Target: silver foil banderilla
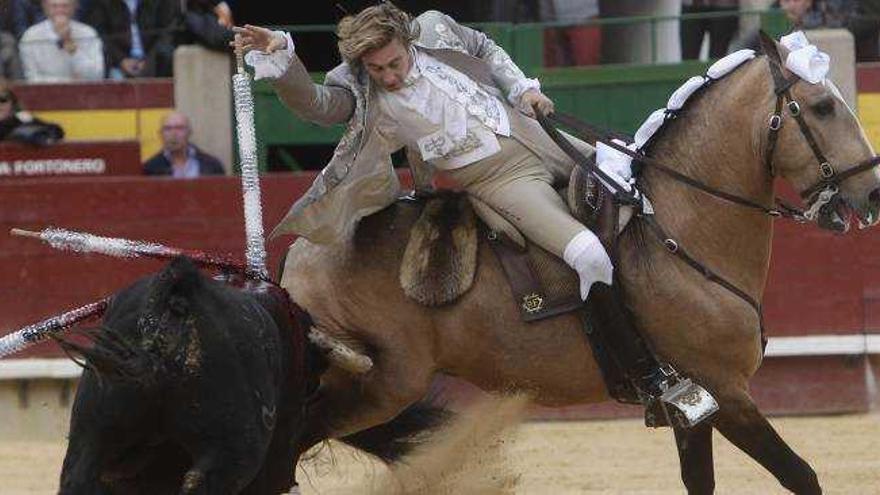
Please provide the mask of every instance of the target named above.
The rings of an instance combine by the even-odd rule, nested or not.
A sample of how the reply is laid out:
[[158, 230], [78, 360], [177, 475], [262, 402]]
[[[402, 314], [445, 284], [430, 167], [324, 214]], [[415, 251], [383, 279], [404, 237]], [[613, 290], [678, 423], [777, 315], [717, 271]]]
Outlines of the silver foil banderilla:
[[221, 257], [194, 250], [187, 250], [150, 242], [98, 236], [93, 234], [73, 231], [60, 228], [50, 227], [39, 232], [35, 232], [19, 229], [12, 229], [11, 234], [17, 236], [38, 239], [48, 244], [55, 249], [72, 251], [80, 253], [98, 253], [119, 258], [148, 258], [165, 260], [180, 256], [185, 256], [191, 259], [198, 266], [242, 274], [248, 278], [265, 281], [270, 281], [265, 273], [253, 271], [243, 264]]
[[61, 314], [27, 326], [6, 335], [0, 338], [0, 358], [13, 354], [44, 340], [50, 336], [68, 329], [84, 321], [101, 316], [106, 310], [110, 301], [109, 297], [101, 300]]

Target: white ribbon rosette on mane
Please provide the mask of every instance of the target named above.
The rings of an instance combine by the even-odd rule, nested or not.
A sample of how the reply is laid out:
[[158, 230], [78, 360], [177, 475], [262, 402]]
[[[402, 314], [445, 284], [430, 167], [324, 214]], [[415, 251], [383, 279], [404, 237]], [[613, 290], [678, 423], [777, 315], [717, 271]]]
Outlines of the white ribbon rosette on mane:
[[830, 68], [830, 56], [811, 44], [803, 32], [797, 31], [780, 38], [780, 44], [790, 51], [785, 61], [785, 67], [798, 76], [809, 83], [814, 84], [824, 81]]

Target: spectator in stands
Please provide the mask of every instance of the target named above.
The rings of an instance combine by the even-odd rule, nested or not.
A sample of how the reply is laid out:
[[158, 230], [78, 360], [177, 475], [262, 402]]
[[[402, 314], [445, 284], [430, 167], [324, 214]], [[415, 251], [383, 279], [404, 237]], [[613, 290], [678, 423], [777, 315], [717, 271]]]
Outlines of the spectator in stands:
[[[8, 0], [9, 4], [9, 21], [12, 26], [11, 30], [17, 38], [15, 39], [20, 39], [24, 32], [30, 27], [44, 20], [45, 16], [42, 5], [42, 0]], [[84, 14], [88, 11], [91, 0], [79, 0], [76, 12], [75, 19], [85, 23], [85, 18]], [[0, 9], [3, 13], [8, 11]]]
[[214, 50], [229, 51], [229, 43], [233, 40], [232, 23], [232, 15], [227, 4], [216, 0], [182, 0], [180, 4], [182, 9], [181, 16], [183, 27], [176, 44], [198, 44]]
[[778, 3], [779, 7], [783, 12], [791, 24], [793, 30], [810, 29], [821, 27], [823, 23], [823, 17], [821, 12], [813, 0], [780, 0]]
[[16, 116], [18, 109], [18, 101], [5, 80], [0, 80], [0, 140], [4, 140], [14, 127], [16, 127], [19, 121]]
[[12, 0], [0, 0], [0, 78], [7, 79], [21, 79], [23, 76], [18, 51], [16, 39], [13, 34], [13, 24], [11, 21], [11, 16]]
[[37, 145], [48, 145], [63, 139], [64, 133], [60, 126], [35, 118], [29, 113], [21, 110], [18, 100], [6, 81], [0, 78], [0, 140], [17, 141]]
[[47, 18], [26, 30], [19, 42], [19, 48], [24, 69], [25, 78], [32, 82], [60, 82], [80, 80], [95, 80], [104, 78], [104, 63], [102, 51], [102, 43], [97, 33], [92, 27], [74, 20], [73, 16], [76, 6], [76, 0], [43, 0], [43, 7]]
[[591, 20], [597, 18], [599, 14], [598, 0], [553, 0], [545, 3], [545, 12], [541, 12], [543, 20], [559, 22], [567, 24], [563, 27], [545, 29], [544, 44], [544, 61], [546, 67], [561, 66], [576, 66], [593, 65], [599, 63], [601, 51], [601, 28], [595, 24], [587, 24]]
[[170, 77], [172, 73], [174, 28], [176, 17], [179, 11], [178, 0], [92, 0], [90, 11], [87, 15], [88, 22], [99, 32], [104, 41], [105, 60], [112, 79], [119, 79], [137, 77]]
[[824, 0], [823, 12], [826, 27], [845, 27], [853, 33], [856, 50], [856, 60], [860, 62], [875, 61], [880, 60], [880, 0]]
[[224, 167], [218, 159], [202, 151], [190, 142], [192, 130], [190, 122], [187, 116], [179, 112], [172, 112], [163, 120], [160, 134], [163, 145], [162, 151], [148, 160], [143, 167], [144, 175], [170, 175], [177, 178], [192, 178], [205, 175], [225, 175]]
[[846, 28], [853, 34], [856, 51], [856, 60], [860, 62], [880, 60], [880, 0], [780, 0], [779, 5], [792, 25], [792, 30], [823, 28]]
[[9, 14], [12, 25], [12, 30], [17, 40], [20, 39], [26, 30], [30, 27], [46, 19], [42, 5], [42, 0], [10, 0], [10, 9]]
[[23, 71], [15, 38], [10, 32], [4, 31], [0, 31], [0, 78], [14, 80], [23, 79]]
[[739, 25], [737, 13], [739, 0], [682, 0], [682, 14], [720, 14], [727, 13], [731, 15], [715, 17], [690, 19], [683, 19], [680, 24], [680, 32], [682, 59], [695, 59], [699, 58], [704, 36], [709, 35], [709, 58], [720, 58], [726, 55], [731, 41], [736, 33]]

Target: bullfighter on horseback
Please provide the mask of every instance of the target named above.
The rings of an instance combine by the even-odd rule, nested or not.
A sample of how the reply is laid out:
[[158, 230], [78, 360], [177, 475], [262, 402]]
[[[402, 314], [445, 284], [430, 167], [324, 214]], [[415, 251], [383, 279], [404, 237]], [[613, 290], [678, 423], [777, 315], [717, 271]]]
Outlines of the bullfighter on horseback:
[[[553, 102], [541, 92], [538, 80], [527, 78], [505, 51], [484, 34], [461, 25], [445, 14], [430, 10], [414, 19], [387, 1], [342, 19], [338, 27], [338, 47], [344, 63], [329, 72], [323, 85], [313, 83], [288, 33], [252, 26], [236, 28], [249, 63], [254, 67], [257, 79], [269, 79], [281, 100], [300, 118], [323, 125], [344, 123], [348, 126], [330, 162], [271, 234], [297, 234], [314, 243], [339, 243], [349, 238], [358, 220], [390, 205], [399, 198], [400, 187], [389, 155], [404, 148], [415, 176], [416, 193], [429, 190], [433, 169], [442, 170], [464, 188], [478, 213], [485, 218], [499, 214], [531, 241], [564, 260], [579, 274], [581, 299], [586, 300], [594, 282], [611, 285], [613, 265], [597, 236], [573, 217], [553, 186], [567, 183], [574, 164], [537, 124], [533, 107], [544, 113], [553, 112]], [[646, 396], [657, 397], [663, 373], [641, 367], [635, 385]], [[594, 149], [582, 141], [572, 141], [588, 157]], [[636, 356], [639, 361], [657, 364], [653, 357]], [[505, 232], [517, 242], [522, 242], [519, 232]]]

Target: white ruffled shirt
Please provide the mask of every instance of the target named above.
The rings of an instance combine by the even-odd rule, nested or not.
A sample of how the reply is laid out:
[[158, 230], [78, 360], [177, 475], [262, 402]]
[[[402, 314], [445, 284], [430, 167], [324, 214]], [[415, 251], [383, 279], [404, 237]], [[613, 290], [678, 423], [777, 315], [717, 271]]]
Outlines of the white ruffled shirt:
[[[412, 50], [413, 66], [407, 77], [405, 87], [393, 92], [379, 90], [378, 103], [381, 109], [377, 132], [385, 141], [389, 153], [406, 146], [419, 151], [423, 159], [441, 169], [452, 169], [465, 166], [497, 153], [501, 149], [496, 135], [510, 137], [510, 125], [506, 107], [502, 101], [488, 93], [469, 77], [430, 56], [417, 50]], [[276, 79], [284, 73], [295, 50], [294, 42], [288, 33], [275, 31], [286, 39], [286, 48], [270, 54], [254, 51], [246, 54], [245, 61], [255, 69], [255, 79]], [[537, 79], [522, 78], [511, 89], [507, 99], [516, 107], [520, 107], [522, 94], [531, 89], [541, 89]]]
[[404, 86], [396, 91], [379, 90], [377, 97], [380, 113], [377, 131], [385, 141], [389, 152], [405, 147], [418, 150], [424, 160], [441, 169], [453, 169], [465, 166], [497, 153], [501, 149], [497, 136], [510, 136], [510, 126], [506, 108], [501, 101], [484, 90], [472, 79], [426, 54], [412, 50], [413, 65], [404, 82]]

